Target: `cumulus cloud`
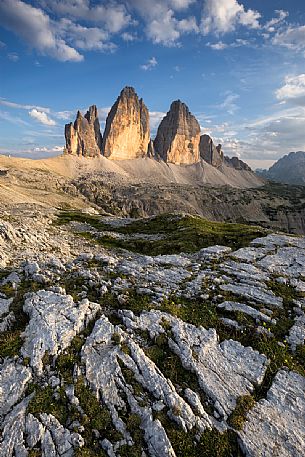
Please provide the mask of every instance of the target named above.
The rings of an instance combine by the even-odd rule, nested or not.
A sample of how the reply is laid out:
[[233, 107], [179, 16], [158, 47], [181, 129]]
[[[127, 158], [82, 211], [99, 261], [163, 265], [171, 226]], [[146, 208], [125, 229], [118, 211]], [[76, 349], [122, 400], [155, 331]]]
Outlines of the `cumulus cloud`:
[[147, 71], [151, 70], [158, 65], [158, 63], [155, 57], [152, 57], [144, 64], [140, 66], [141, 69], [145, 71]]
[[178, 45], [180, 37], [184, 34], [193, 32], [197, 33], [199, 29], [196, 20], [193, 16], [188, 16], [178, 19], [175, 14], [176, 11], [186, 9], [194, 2], [189, 0], [157, 0], [153, 2], [150, 0], [129, 0], [128, 2], [131, 8], [133, 9], [141, 16], [145, 23], [145, 32], [148, 38], [155, 43], [170, 46]]
[[275, 45], [281, 46], [297, 51], [305, 51], [305, 26], [299, 26], [295, 27], [289, 26], [284, 30], [278, 31], [273, 38], [271, 42]]
[[127, 26], [132, 23], [131, 17], [127, 12], [126, 7], [122, 4], [117, 4], [113, 2], [108, 2], [108, 4], [97, 4], [91, 5], [89, 0], [46, 0], [40, 3], [47, 6], [54, 12], [60, 15], [64, 15], [66, 17], [80, 19], [92, 22], [96, 24], [102, 24], [110, 33], [117, 33]]
[[276, 98], [280, 101], [285, 103], [290, 102], [301, 106], [305, 106], [305, 74], [301, 74], [296, 76], [287, 76], [285, 79], [285, 84], [280, 88], [276, 92]]
[[92, 50], [98, 50], [102, 51], [109, 50], [113, 50], [117, 47], [109, 41], [109, 36], [108, 32], [96, 27], [85, 27], [79, 24], [75, 24], [75, 23], [68, 19], [61, 19], [57, 25], [57, 29], [60, 33], [60, 34], [77, 48], [83, 50], [91, 51]]
[[29, 112], [30, 117], [31, 117], [40, 123], [47, 126], [55, 126], [56, 124], [56, 122], [52, 119], [49, 118], [46, 112], [40, 111], [34, 108], [30, 111]]
[[205, 0], [204, 4], [202, 20], [201, 24], [202, 32], [206, 35], [210, 33], [222, 34], [234, 31], [238, 25], [240, 25], [254, 29], [258, 29], [260, 27], [259, 20], [261, 16], [259, 12], [251, 9], [246, 10], [243, 4], [241, 4], [236, 0]]
[[61, 61], [73, 61], [78, 62], [83, 60], [83, 56], [75, 49], [70, 46], [61, 38], [56, 35], [52, 22], [47, 14], [41, 10], [19, 0], [1, 0], [0, 5], [0, 25], [15, 33], [33, 48], [37, 50], [42, 54], [51, 56]]

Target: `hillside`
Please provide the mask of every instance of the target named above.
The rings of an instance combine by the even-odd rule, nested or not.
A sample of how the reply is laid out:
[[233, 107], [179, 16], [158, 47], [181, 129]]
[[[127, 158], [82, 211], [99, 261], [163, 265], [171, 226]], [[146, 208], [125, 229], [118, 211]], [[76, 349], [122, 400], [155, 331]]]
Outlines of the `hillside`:
[[274, 165], [267, 170], [261, 170], [258, 174], [262, 177], [273, 181], [296, 185], [305, 185], [305, 152], [300, 151], [296, 152], [292, 152], [278, 160]]

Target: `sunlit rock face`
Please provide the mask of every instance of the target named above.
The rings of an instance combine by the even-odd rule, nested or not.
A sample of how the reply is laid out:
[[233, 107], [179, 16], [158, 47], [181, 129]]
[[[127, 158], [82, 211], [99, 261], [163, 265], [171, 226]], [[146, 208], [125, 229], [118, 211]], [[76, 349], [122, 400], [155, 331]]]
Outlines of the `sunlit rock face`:
[[149, 112], [142, 99], [139, 99], [134, 89], [130, 87], [125, 87], [122, 91], [116, 102], [113, 106], [107, 118], [102, 147], [102, 152], [104, 156], [114, 160], [131, 159], [147, 156], [148, 148], [150, 140]]
[[191, 164], [199, 162], [200, 158], [199, 155], [200, 127], [198, 122], [195, 117], [191, 114], [187, 106], [179, 100], [172, 103], [169, 111], [160, 124], [154, 144], [155, 151], [158, 157], [167, 162], [178, 164]]
[[66, 142], [65, 153], [68, 154], [87, 157], [95, 157], [101, 154], [102, 137], [100, 131], [100, 123], [99, 123], [97, 107], [93, 104], [84, 116], [78, 111], [74, 124], [70, 123], [65, 126], [65, 136]]

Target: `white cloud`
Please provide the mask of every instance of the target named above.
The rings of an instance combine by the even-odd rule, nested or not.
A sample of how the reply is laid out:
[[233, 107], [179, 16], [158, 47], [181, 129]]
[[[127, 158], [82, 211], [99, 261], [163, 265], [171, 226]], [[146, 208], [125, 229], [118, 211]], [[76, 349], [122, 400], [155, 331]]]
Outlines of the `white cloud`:
[[223, 102], [219, 105], [218, 106], [219, 109], [224, 110], [225, 110], [227, 114], [234, 115], [239, 108], [239, 107], [235, 102], [239, 99], [239, 95], [229, 91], [225, 94], [225, 98]]
[[4, 42], [0, 41], [0, 49], [6, 47], [6, 44]]
[[282, 10], [275, 10], [276, 15], [277, 16], [273, 18], [264, 25], [264, 27], [268, 32], [273, 33], [276, 29], [289, 15], [290, 14], [286, 11]]
[[225, 43], [222, 41], [221, 40], [215, 43], [211, 43], [209, 42], [205, 45], [207, 46], [214, 50], [219, 51], [221, 51], [228, 48], [235, 48], [245, 46], [249, 46], [251, 43], [247, 40], [241, 39], [237, 39], [233, 42], [229, 43]]
[[89, 0], [44, 0], [42, 3], [50, 8], [54, 12], [62, 16], [90, 21], [96, 24], [103, 24], [108, 31], [112, 33], [117, 33], [130, 24], [132, 24], [132, 20], [130, 16], [127, 12], [126, 7], [122, 4], [117, 4], [113, 2], [108, 2], [104, 5], [99, 3], [92, 7]]
[[129, 32], [125, 32], [123, 33], [122, 33], [121, 37], [124, 41], [128, 42], [132, 42], [137, 40], [138, 39], [137, 35], [133, 34]]
[[12, 53], [8, 53], [8, 55], [7, 55], [9, 60], [11, 60], [13, 62], [17, 62], [19, 60], [19, 56], [18, 53], [14, 52], [10, 52]]
[[166, 115], [166, 113], [165, 112], [151, 111], [149, 112], [150, 118], [150, 125], [152, 134], [155, 134], [159, 125], [162, 120]]
[[243, 4], [241, 4], [236, 0], [205, 0], [204, 5], [201, 25], [203, 34], [207, 35], [210, 33], [221, 34], [234, 31], [239, 24], [249, 28], [256, 29], [260, 28], [259, 19], [261, 16], [259, 12], [250, 9], [246, 11]]
[[197, 33], [199, 30], [196, 20], [192, 15], [177, 19], [174, 12], [189, 8], [187, 7], [194, 2], [189, 0], [156, 0], [152, 2], [151, 0], [129, 0], [128, 3], [142, 18], [146, 24], [145, 31], [147, 37], [155, 43], [170, 46], [174, 46], [179, 45], [179, 39], [183, 34], [193, 32]]
[[36, 105], [22, 104], [9, 101], [5, 99], [0, 99], [0, 105], [15, 109], [20, 109], [29, 110], [36, 109], [40, 111], [45, 111], [43, 112], [49, 113], [50, 111], [50, 109], [45, 107], [41, 107]]
[[56, 122], [48, 117], [47, 113], [42, 111], [40, 111], [34, 108], [30, 111], [29, 112], [30, 117], [31, 117], [36, 120], [40, 123], [44, 125], [51, 126], [55, 126], [56, 124]]
[[109, 36], [108, 32], [96, 27], [92, 27], [88, 28], [78, 24], [73, 23], [70, 19], [61, 19], [57, 25], [57, 29], [63, 37], [71, 43], [77, 48], [83, 50], [97, 50], [102, 51], [109, 50], [113, 50], [117, 47], [113, 43], [109, 42]]
[[28, 45], [37, 50], [42, 54], [51, 56], [61, 61], [73, 61], [78, 62], [83, 60], [83, 56], [77, 52], [77, 50], [71, 47], [61, 38], [56, 35], [53, 24], [48, 15], [41, 10], [19, 0], [1, 0], [0, 5], [0, 24], [9, 30], [12, 31], [25, 41]]
[[271, 42], [275, 45], [281, 46], [297, 51], [301, 51], [305, 50], [305, 26], [301, 26], [295, 27], [288, 26], [284, 31], [280, 31], [276, 33]]
[[140, 66], [141, 69], [145, 71], [151, 70], [158, 65], [158, 63], [155, 57], [152, 57], [144, 64]]
[[275, 92], [276, 98], [280, 101], [285, 103], [290, 102], [301, 105], [301, 106], [305, 106], [305, 74], [301, 74], [296, 76], [287, 76], [285, 79], [285, 84]]

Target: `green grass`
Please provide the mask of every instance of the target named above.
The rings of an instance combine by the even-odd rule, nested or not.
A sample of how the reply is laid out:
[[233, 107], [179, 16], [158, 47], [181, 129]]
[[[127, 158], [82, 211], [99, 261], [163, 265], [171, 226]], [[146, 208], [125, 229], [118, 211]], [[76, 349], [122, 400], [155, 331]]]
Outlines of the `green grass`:
[[164, 410], [155, 414], [155, 418], [160, 420], [165, 429], [171, 443], [177, 456], [178, 457], [242, 457], [243, 455], [238, 445], [236, 434], [232, 431], [228, 431], [221, 434], [215, 429], [205, 431], [198, 442], [195, 438], [195, 430], [187, 433], [180, 429], [178, 429], [172, 421], [171, 422]]
[[99, 231], [105, 230], [128, 235], [129, 234], [162, 235], [162, 239], [152, 241], [139, 238], [125, 240], [121, 239], [117, 239], [108, 235], [97, 238], [92, 234], [88, 232], [79, 233], [81, 236], [110, 248], [121, 248], [147, 255], [172, 254], [183, 252], [195, 252], [202, 248], [217, 244], [221, 244], [236, 249], [248, 245], [254, 238], [265, 235], [267, 231], [259, 227], [223, 222], [217, 222], [209, 221], [198, 216], [166, 214], [147, 219], [136, 220], [122, 227], [113, 227], [102, 222], [98, 216], [90, 216], [75, 212], [63, 212], [58, 217], [56, 224], [65, 224], [71, 221], [86, 222]]
[[0, 292], [6, 293], [8, 297], [13, 298], [13, 301], [10, 307], [9, 311], [14, 313], [15, 319], [11, 329], [0, 334], [0, 357], [12, 357], [19, 354], [23, 341], [21, 335], [25, 328], [29, 320], [28, 315], [23, 311], [24, 295], [28, 292], [33, 292], [39, 289], [39, 285], [37, 283], [28, 281], [23, 281], [18, 287], [17, 291], [13, 289], [8, 285], [0, 286]]
[[247, 413], [253, 408], [255, 404], [255, 400], [254, 399], [251, 395], [246, 395], [238, 398], [235, 410], [233, 412], [230, 416], [228, 420], [228, 424], [232, 426], [233, 428], [237, 430], [241, 430], [243, 427], [246, 420]]

